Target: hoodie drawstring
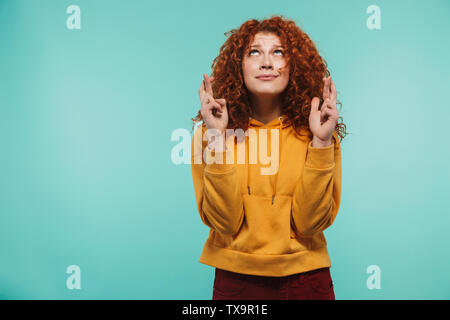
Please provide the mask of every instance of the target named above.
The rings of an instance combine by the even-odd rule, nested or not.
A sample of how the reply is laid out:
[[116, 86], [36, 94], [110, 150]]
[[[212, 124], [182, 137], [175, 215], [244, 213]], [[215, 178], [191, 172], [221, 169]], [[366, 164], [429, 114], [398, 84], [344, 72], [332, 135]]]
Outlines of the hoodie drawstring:
[[278, 173], [280, 168], [281, 156], [282, 137], [281, 135], [282, 131], [282, 118], [280, 115], [279, 120], [280, 120], [279, 127], [279, 141], [278, 166], [275, 176], [275, 179], [273, 189], [272, 201], [272, 205], [273, 205], [276, 192], [276, 189], [278, 177]]
[[248, 136], [248, 140], [246, 144], [246, 149], [247, 162], [246, 160], [248, 174], [247, 175], [247, 182], [248, 192], [249, 196], [251, 194], [250, 189], [250, 169], [249, 162], [250, 158], [249, 151], [250, 133]]
[[[275, 196], [276, 194], [276, 189], [278, 177], [278, 173], [280, 168], [281, 153], [282, 147], [282, 121], [283, 117], [281, 115], [279, 118], [280, 122], [279, 123], [279, 152], [278, 167], [277, 171], [275, 175], [275, 179], [273, 187], [272, 201], [272, 205], [273, 205]], [[246, 160], [248, 174], [247, 175], [247, 184], [248, 192], [249, 196], [251, 194], [250, 185], [250, 168], [249, 163], [250, 157], [249, 152], [249, 148], [250, 134], [248, 137], [248, 141], [246, 144], [246, 148], [247, 162]]]

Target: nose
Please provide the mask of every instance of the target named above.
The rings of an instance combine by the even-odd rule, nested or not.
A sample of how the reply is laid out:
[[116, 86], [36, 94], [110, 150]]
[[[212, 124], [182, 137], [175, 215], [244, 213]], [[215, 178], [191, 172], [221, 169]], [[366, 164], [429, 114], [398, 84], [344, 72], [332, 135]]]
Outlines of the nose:
[[273, 64], [269, 56], [270, 55], [264, 55], [261, 62], [261, 69], [265, 69], [269, 70], [273, 69]]

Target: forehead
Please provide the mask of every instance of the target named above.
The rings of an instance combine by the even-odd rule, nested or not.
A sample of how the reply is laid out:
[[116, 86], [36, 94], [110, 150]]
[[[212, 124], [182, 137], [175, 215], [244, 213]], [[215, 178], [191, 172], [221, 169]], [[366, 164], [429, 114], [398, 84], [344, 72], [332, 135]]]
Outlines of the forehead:
[[250, 44], [252, 45], [257, 44], [281, 44], [280, 38], [275, 34], [273, 33], [264, 33], [260, 32], [256, 34], [255, 35], [253, 39]]

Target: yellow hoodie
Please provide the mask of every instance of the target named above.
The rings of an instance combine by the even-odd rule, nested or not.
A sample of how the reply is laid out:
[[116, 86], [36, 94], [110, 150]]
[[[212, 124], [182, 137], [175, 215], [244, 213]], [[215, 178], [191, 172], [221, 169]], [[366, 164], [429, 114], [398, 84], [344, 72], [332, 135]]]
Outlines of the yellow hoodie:
[[[260, 169], [270, 165], [249, 162], [249, 137], [245, 136], [245, 163], [237, 161], [237, 147], [240, 143], [233, 139], [231, 147], [222, 152], [214, 150], [206, 152], [206, 163], [210, 158], [222, 153], [223, 163], [206, 164], [202, 156], [208, 142], [202, 140], [206, 130], [205, 124], [196, 128], [192, 141], [191, 164], [193, 182], [197, 206], [202, 222], [211, 229], [203, 249], [199, 262], [222, 269], [239, 273], [266, 276], [284, 276], [332, 266], [330, 260], [323, 231], [334, 222], [340, 205], [341, 189], [341, 160], [340, 145], [337, 133], [333, 132], [332, 144], [324, 148], [313, 148], [306, 129], [301, 130], [301, 136], [296, 133], [292, 126], [286, 126], [281, 116], [266, 124], [252, 118], [249, 119], [249, 128], [256, 130], [259, 142], [260, 129], [267, 129], [268, 151], [270, 151], [271, 129], [279, 129], [279, 167], [274, 175], [262, 175]], [[234, 156], [234, 162], [230, 164], [225, 160]]]

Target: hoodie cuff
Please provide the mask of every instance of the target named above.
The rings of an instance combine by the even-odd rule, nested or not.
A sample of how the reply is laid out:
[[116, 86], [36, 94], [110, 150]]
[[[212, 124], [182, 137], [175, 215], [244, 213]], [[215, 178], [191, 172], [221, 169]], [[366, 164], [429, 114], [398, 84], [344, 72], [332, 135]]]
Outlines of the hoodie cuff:
[[[206, 163], [205, 170], [209, 172], [220, 173], [229, 171], [234, 168], [234, 163], [229, 164], [225, 161], [232, 158], [232, 151], [227, 148], [223, 151], [218, 151], [212, 150], [207, 147], [206, 155], [205, 160]], [[211, 161], [217, 161], [220, 163], [211, 163]]]
[[335, 143], [333, 140], [330, 146], [324, 147], [312, 147], [312, 140], [308, 144], [307, 154], [305, 166], [311, 168], [331, 168], [334, 164], [334, 147]]

